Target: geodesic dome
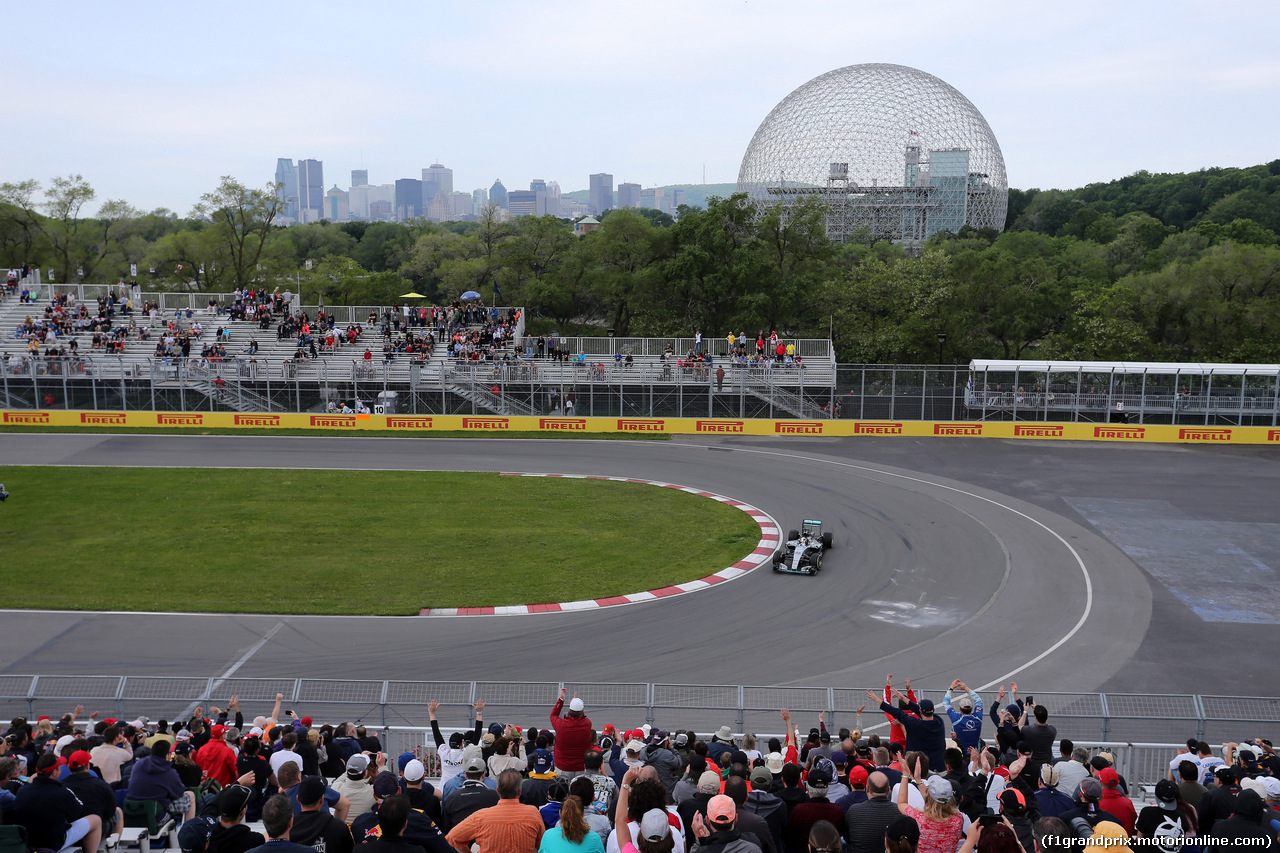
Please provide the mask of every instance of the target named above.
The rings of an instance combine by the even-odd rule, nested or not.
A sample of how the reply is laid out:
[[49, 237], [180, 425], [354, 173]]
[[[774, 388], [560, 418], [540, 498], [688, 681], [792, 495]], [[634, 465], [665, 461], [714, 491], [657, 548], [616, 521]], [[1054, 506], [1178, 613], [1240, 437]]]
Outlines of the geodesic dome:
[[861, 64], [830, 71], [795, 89], [771, 111], [756, 131], [742, 160], [737, 189], [764, 203], [790, 202], [808, 194], [822, 197], [831, 207], [828, 224], [832, 239], [846, 239], [860, 229], [868, 229], [877, 236], [916, 243], [941, 230], [957, 231], [962, 224], [1003, 230], [1008, 200], [1008, 183], [1001, 149], [987, 121], [964, 95], [937, 77], [913, 68], [891, 64]]

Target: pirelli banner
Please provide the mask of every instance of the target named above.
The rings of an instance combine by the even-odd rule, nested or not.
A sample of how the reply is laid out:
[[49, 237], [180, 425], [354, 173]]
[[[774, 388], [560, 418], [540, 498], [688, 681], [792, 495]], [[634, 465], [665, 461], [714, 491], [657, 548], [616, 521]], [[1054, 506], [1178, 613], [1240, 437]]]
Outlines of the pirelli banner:
[[1007, 439], [1179, 443], [1280, 444], [1280, 427], [1219, 427], [1021, 422], [963, 422], [840, 420], [785, 420], [662, 418], [538, 417], [431, 415], [356, 415], [211, 413], [24, 410], [0, 412], [0, 430], [3, 426], [168, 428], [203, 429], [281, 429], [341, 432], [376, 431], [405, 434], [535, 432], [562, 434], [613, 433], [685, 435], [689, 434], [809, 437], [877, 437], [890, 436], [956, 438], [986, 437]]

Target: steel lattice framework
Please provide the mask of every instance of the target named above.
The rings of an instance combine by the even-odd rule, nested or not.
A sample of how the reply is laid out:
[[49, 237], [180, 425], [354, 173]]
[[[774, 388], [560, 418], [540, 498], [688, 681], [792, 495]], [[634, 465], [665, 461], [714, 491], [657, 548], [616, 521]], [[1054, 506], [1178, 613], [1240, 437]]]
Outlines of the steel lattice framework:
[[780, 102], [759, 126], [743, 157], [737, 187], [760, 203], [792, 203], [806, 196], [816, 196], [827, 202], [829, 236], [840, 243], [859, 236], [898, 241], [914, 249], [935, 232], [956, 231], [963, 225], [1003, 230], [1009, 192], [1004, 161], [998, 142], [984, 117], [964, 95], [942, 80], [918, 69], [892, 64], [861, 64], [830, 71], [800, 86]]

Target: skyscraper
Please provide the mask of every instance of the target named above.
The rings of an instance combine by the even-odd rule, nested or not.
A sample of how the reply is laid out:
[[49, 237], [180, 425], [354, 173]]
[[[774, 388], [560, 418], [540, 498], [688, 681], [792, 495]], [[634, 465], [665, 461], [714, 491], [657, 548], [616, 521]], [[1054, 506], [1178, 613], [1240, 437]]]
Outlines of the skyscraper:
[[476, 213], [481, 212], [486, 206], [489, 200], [488, 191], [483, 188], [479, 188], [472, 191], [473, 208]]
[[351, 175], [351, 186], [368, 186], [368, 170], [352, 170]]
[[589, 192], [589, 211], [591, 215], [598, 216], [608, 209], [613, 208], [613, 175], [604, 173], [590, 175]]
[[323, 166], [322, 161], [306, 159], [297, 161], [297, 173], [299, 208], [299, 222], [317, 222], [324, 217], [324, 205]]
[[489, 197], [491, 201], [497, 204], [502, 210], [508, 210], [508, 191], [498, 178], [493, 184], [489, 191]]
[[437, 163], [422, 170], [422, 180], [424, 184], [424, 192], [426, 184], [433, 183], [437, 186], [431, 195], [434, 199], [435, 192], [442, 191], [448, 196], [453, 193], [453, 170]]
[[397, 179], [395, 185], [394, 218], [399, 221], [420, 218], [424, 213], [423, 208], [422, 181], [418, 179]]
[[332, 222], [345, 222], [349, 220], [349, 198], [348, 193], [342, 190], [336, 184], [326, 195], [326, 202], [325, 217]]
[[641, 185], [634, 183], [619, 183], [617, 190], [617, 208], [638, 208], [640, 204], [640, 199]]
[[275, 181], [278, 186], [277, 192], [282, 204], [279, 212], [281, 217], [295, 222], [299, 221], [298, 208], [298, 176], [292, 159], [279, 157], [275, 174]]
[[[513, 190], [507, 193], [508, 209], [512, 217], [538, 215], [537, 206], [538, 202], [538, 191]], [[545, 189], [541, 192], [545, 193]]]

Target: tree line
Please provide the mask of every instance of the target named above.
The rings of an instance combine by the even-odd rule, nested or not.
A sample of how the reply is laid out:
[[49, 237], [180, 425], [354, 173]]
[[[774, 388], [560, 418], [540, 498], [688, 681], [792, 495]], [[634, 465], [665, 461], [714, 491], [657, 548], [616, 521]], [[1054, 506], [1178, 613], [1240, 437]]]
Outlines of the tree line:
[[528, 217], [505, 223], [492, 207], [470, 223], [318, 223], [281, 229], [270, 224], [278, 203], [272, 187], [253, 189], [227, 177], [184, 218], [164, 209], [142, 214], [121, 200], [107, 200], [92, 217], [82, 213], [95, 194], [81, 176], [0, 185], [0, 265], [53, 267], [56, 280], [116, 281], [137, 264], [143, 289], [225, 291], [246, 285], [299, 289], [309, 304], [322, 296], [327, 304], [394, 304], [410, 289], [439, 304], [475, 289], [491, 302], [527, 306], [532, 331], [655, 336], [778, 333], [791, 337], [832, 337], [840, 361], [859, 363], [960, 363], [979, 357], [1126, 360], [1274, 361], [1280, 349], [1280, 161], [1248, 169], [1216, 169], [1182, 175], [1137, 175], [1072, 191], [1011, 190], [1008, 230], [935, 235], [916, 256], [889, 242], [832, 243], [826, 238], [823, 209], [815, 199], [789, 209], [759, 209], [744, 195], [710, 199], [706, 208], [682, 208], [676, 218], [654, 211], [608, 210], [599, 229], [575, 237], [572, 223], [551, 217]]

